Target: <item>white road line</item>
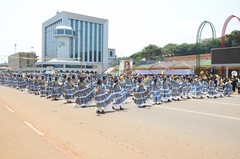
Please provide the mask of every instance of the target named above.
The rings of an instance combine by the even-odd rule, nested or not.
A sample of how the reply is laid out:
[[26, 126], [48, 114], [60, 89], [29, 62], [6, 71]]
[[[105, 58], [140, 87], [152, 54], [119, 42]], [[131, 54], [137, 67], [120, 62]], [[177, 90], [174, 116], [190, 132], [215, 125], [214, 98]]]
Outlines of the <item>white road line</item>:
[[32, 126], [34, 125], [32, 125], [26, 121], [24, 121], [25, 124], [31, 128], [38, 134], [42, 136], [46, 136], [45, 135], [34, 127]]
[[10, 112], [14, 113], [14, 111], [8, 107], [6, 105], [5, 108], [7, 108]]
[[228, 105], [239, 106], [240, 108], [240, 104], [224, 103], [222, 102], [214, 102], [210, 101], [196, 100], [192, 100], [194, 101], [201, 102], [210, 103], [217, 104]]
[[239, 120], [240, 122], [240, 118], [233, 117], [220, 115], [208, 113], [193, 111], [189, 110], [185, 110], [176, 108], [173, 108], [161, 106], [155, 106], [157, 107], [161, 107], [161, 108], [174, 110], [186, 112], [191, 113], [199, 114], [211, 116], [223, 118], [231, 119], [235, 120]]

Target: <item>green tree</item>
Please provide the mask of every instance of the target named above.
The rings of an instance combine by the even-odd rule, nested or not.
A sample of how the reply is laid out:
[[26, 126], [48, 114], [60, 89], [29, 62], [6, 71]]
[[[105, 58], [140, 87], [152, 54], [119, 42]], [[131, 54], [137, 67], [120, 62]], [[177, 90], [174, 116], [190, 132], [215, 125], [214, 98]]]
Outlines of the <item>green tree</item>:
[[232, 31], [230, 35], [227, 35], [227, 39], [230, 44], [232, 47], [236, 46], [240, 46], [240, 30], [236, 30]]
[[162, 50], [162, 55], [166, 55], [174, 53], [177, 46], [177, 44], [172, 43], [168, 43], [170, 44], [165, 45]]
[[148, 60], [152, 58], [160, 56], [162, 52], [161, 48], [156, 45], [152, 44], [149, 45], [143, 48], [141, 52], [142, 52], [141, 55], [144, 59], [145, 57], [147, 61]]
[[215, 38], [217, 39], [213, 39], [211, 44], [211, 48], [220, 48], [221, 46], [221, 38]]
[[188, 51], [188, 55], [192, 55], [196, 54], [196, 43], [192, 44], [189, 44]]
[[[176, 56], [190, 55], [194, 55], [198, 53], [202, 54], [205, 53], [210, 53], [212, 48], [220, 48], [221, 46], [221, 38], [218, 38], [214, 39], [207, 39], [203, 41], [197, 45], [196, 43], [192, 44], [190, 44], [184, 43], [179, 45], [172, 43], [166, 44], [163, 48], [156, 46], [158, 45], [151, 44], [145, 47], [140, 51], [131, 55], [130, 58], [136, 60], [141, 60], [142, 58], [146, 58], [146, 60], [155, 59], [159, 60], [163, 60], [164, 59], [162, 55], [166, 55], [173, 54]], [[225, 36], [225, 46], [228, 47], [236, 46], [240, 46], [240, 32], [239, 30], [235, 30], [231, 32], [231, 34]]]
[[182, 56], [190, 54], [189, 53], [189, 51], [190, 45], [186, 43], [182, 43], [184, 44], [177, 45], [176, 49], [174, 53], [174, 55], [178, 56]]
[[131, 59], [136, 60], [141, 60], [143, 58], [141, 56], [142, 52], [138, 51], [140, 52], [135, 53], [130, 56]]
[[136, 66], [140, 66], [140, 62], [138, 60], [135, 64]]

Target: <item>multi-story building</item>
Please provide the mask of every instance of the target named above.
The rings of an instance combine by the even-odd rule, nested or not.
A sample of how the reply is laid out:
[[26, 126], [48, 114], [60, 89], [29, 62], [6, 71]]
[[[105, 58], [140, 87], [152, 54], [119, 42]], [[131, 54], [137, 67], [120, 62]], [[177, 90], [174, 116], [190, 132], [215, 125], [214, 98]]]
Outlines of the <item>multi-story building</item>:
[[11, 70], [17, 71], [22, 70], [24, 68], [30, 68], [35, 67], [35, 63], [37, 62], [37, 58], [36, 53], [32, 52], [20, 52], [13, 54], [9, 56], [8, 57], [8, 67], [10, 67], [13, 69]]
[[110, 49], [109, 47], [108, 52], [108, 65], [111, 66], [115, 65], [116, 63], [116, 56], [115, 49]]
[[47, 67], [47, 65], [52, 66], [51, 63], [52, 60], [63, 60], [68, 61], [74, 60], [74, 65], [76, 65], [84, 71], [93, 71], [102, 72], [112, 65], [113, 62], [108, 62], [115, 58], [115, 49], [108, 49], [108, 20], [89, 16], [78, 14], [63, 11], [61, 12], [57, 12], [57, 14], [42, 24], [42, 57], [43, 61], [36, 64], [39, 69], [43, 64]]

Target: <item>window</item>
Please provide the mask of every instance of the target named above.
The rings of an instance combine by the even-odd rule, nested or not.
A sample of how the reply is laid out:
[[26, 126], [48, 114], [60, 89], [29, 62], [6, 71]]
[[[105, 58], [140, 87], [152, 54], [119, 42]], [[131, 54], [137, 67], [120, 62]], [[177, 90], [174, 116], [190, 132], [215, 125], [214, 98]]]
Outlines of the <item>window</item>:
[[42, 65], [36, 65], [37, 68], [42, 68]]
[[98, 62], [101, 62], [102, 60], [101, 56], [102, 50], [102, 25], [99, 25], [99, 47], [98, 52], [99, 50], [98, 55], [99, 53], [98, 58]]
[[97, 25], [95, 22], [94, 27], [94, 62], [98, 61], [97, 60]]
[[57, 32], [57, 34], [64, 34], [64, 29], [58, 29]]
[[86, 65], [86, 68], [93, 68], [92, 65]]
[[110, 57], [114, 56], [113, 55], [113, 52], [111, 50], [110, 52]]
[[85, 61], [88, 61], [88, 22], [86, 22], [85, 25]]
[[43, 64], [43, 68], [51, 67], [58, 68], [63, 68], [63, 65], [61, 64], [54, 64], [56, 65], [52, 64]]
[[96, 62], [97, 58], [97, 54], [95, 50], [94, 51], [94, 62]]
[[70, 42], [70, 50], [71, 58], [73, 58], [73, 40], [75, 39], [71, 39]]
[[65, 68], [80, 68], [80, 65], [65, 65]]
[[65, 34], [70, 35], [72, 35], [72, 30], [67, 30], [66, 28], [65, 33]]
[[89, 61], [92, 62], [92, 33], [93, 31], [92, 26], [93, 26], [91, 22], [90, 24], [90, 41], [89, 39], [90, 43], [90, 54]]
[[81, 21], [80, 24], [80, 57], [81, 59], [79, 60], [83, 61], [83, 21]]

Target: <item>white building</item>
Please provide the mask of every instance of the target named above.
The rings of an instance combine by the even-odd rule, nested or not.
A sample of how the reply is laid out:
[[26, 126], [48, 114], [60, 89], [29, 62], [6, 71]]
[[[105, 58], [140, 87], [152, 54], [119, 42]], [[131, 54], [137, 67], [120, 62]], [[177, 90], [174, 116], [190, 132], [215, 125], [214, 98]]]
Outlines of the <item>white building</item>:
[[[49, 63], [49, 66], [52, 66], [51, 62], [54, 59], [61, 60], [78, 61], [80, 65], [79, 64], [79, 68], [83, 71], [92, 71], [103, 72], [109, 67], [113, 64], [113, 60], [115, 57], [115, 49], [108, 49], [108, 20], [89, 16], [67, 12], [63, 11], [64, 12], [57, 12], [57, 14], [42, 24], [42, 57], [43, 61], [37, 63], [35, 67], [39, 68], [43, 66], [43, 62], [46, 68]], [[56, 70], [61, 69], [60, 67]]]

